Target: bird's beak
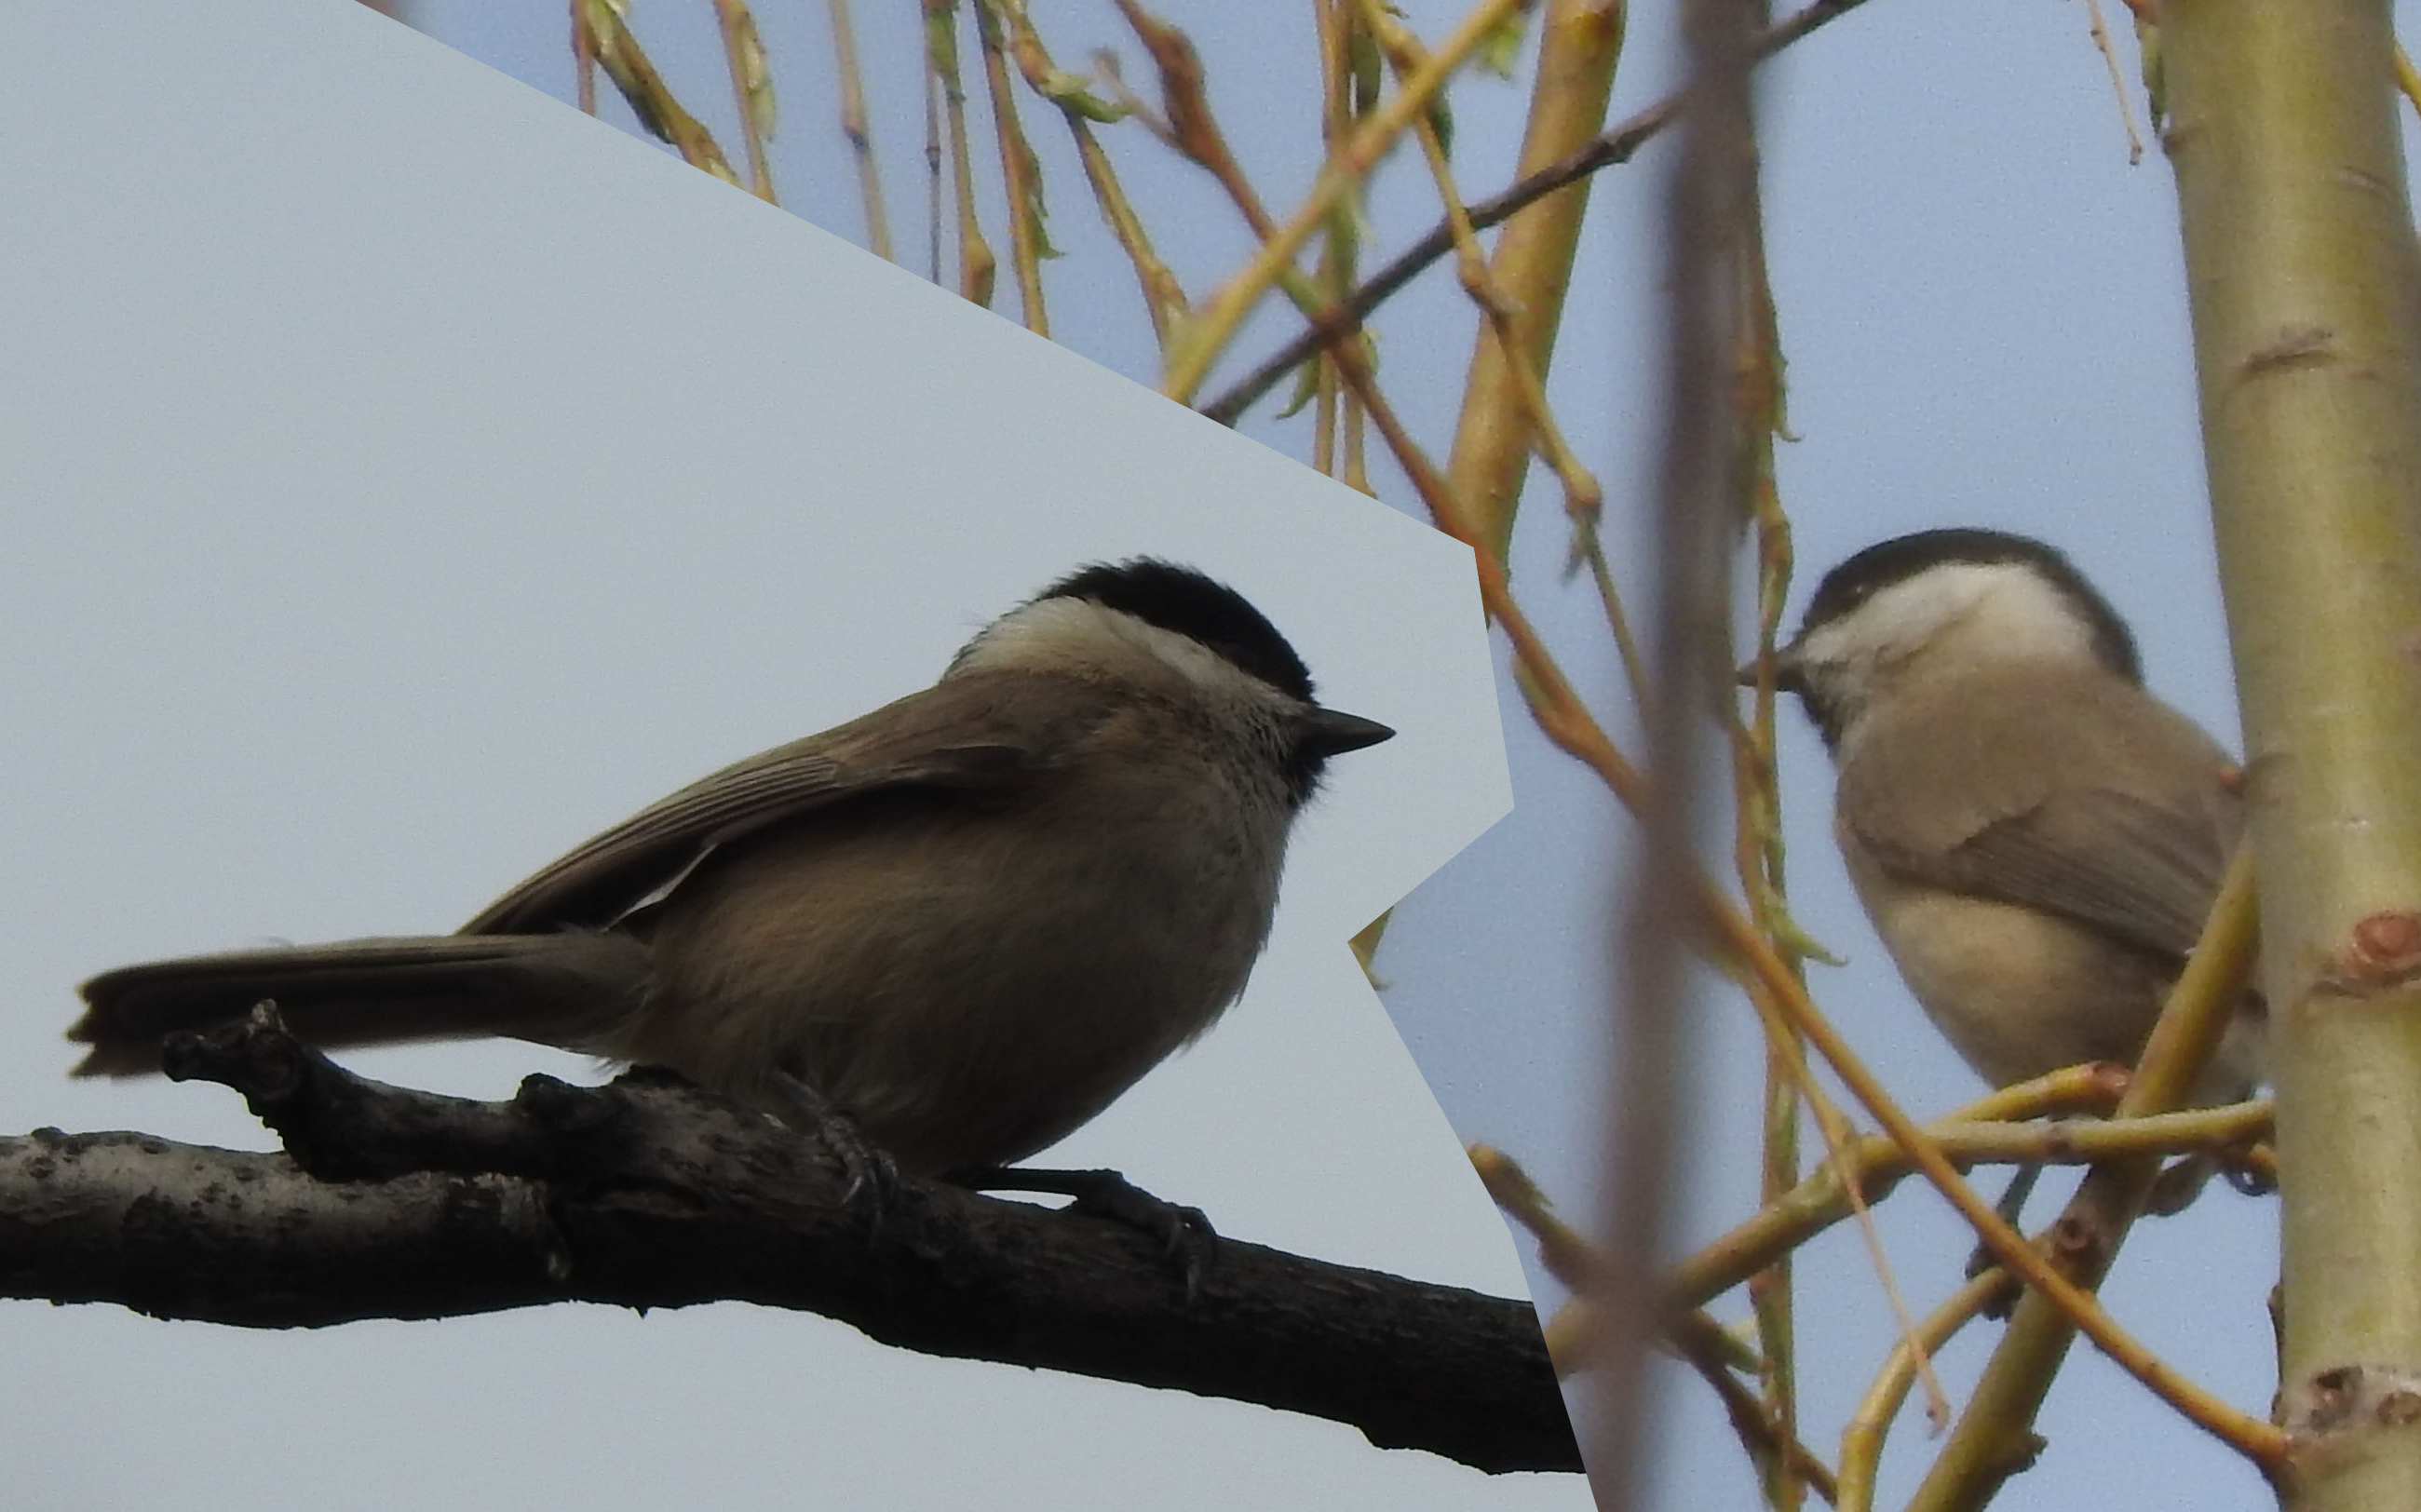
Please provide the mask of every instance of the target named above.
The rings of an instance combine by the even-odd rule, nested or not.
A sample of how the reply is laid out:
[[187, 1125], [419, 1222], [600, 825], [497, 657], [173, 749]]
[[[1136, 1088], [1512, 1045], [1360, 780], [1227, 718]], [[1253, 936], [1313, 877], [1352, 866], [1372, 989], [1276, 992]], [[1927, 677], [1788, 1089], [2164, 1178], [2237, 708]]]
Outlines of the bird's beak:
[[1393, 738], [1397, 732], [1384, 725], [1345, 712], [1315, 707], [1303, 718], [1301, 726], [1304, 750], [1316, 756], [1325, 757], [1371, 746]]
[[[1804, 691], [1804, 678], [1798, 647], [1795, 644], [1775, 649], [1771, 662], [1773, 686], [1778, 693], [1799, 694]], [[1759, 679], [1760, 662], [1753, 661], [1739, 669], [1736, 676], [1740, 685], [1750, 687], [1757, 685]]]

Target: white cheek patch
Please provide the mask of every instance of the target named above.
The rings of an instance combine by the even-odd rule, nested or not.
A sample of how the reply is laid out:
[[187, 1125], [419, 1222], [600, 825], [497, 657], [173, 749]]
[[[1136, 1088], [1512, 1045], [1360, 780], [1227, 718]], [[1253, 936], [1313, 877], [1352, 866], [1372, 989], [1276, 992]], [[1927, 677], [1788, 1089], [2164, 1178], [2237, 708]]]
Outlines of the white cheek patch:
[[1804, 660], [1817, 666], [1871, 665], [1900, 660], [1921, 649], [1959, 651], [1991, 659], [2091, 659], [2094, 654], [2090, 625], [2060, 592], [2026, 567], [2012, 563], [1941, 565], [1881, 589], [1850, 614], [1808, 634], [1803, 647]]
[[1035, 667], [1092, 659], [1086, 653], [1116, 631], [1109, 628], [1110, 613], [1092, 601], [1070, 599], [1052, 599], [1021, 606], [990, 624], [959, 653], [957, 664], [977, 667]]
[[1283, 709], [1295, 708], [1295, 701], [1193, 639], [1087, 600], [1058, 597], [1025, 605], [994, 621], [961, 652], [953, 668], [1043, 668], [1087, 665], [1138, 677], [1153, 666], [1179, 673], [1203, 695], [1218, 703]]

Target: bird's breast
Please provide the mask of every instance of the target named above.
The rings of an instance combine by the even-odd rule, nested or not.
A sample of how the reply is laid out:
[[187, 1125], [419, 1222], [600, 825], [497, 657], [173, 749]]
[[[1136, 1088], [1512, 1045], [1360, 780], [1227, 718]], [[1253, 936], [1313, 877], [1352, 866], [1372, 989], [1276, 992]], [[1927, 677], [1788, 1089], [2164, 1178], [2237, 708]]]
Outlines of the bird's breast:
[[2104, 1060], [2132, 1065], [2161, 1007], [2170, 974], [2143, 953], [2127, 948], [2073, 922], [2030, 908], [1910, 883], [1884, 873], [1851, 843], [1842, 847], [1858, 896], [1905, 982], [1927, 1014], [1972, 1068], [1998, 1087], [2078, 1063]]
[[1020, 1161], [1085, 1122], [1165, 1055], [1208, 1026], [1240, 992], [1270, 925], [1285, 830], [1223, 792], [1103, 801], [1098, 783], [1089, 803], [952, 803], [912, 793], [793, 822], [709, 859], [665, 901], [651, 925], [654, 972], [649, 1002], [619, 1054], [672, 1068], [725, 1093], [768, 1105], [766, 1068], [779, 1067], [806, 1079], [850, 1112], [910, 1171], [935, 1173]]

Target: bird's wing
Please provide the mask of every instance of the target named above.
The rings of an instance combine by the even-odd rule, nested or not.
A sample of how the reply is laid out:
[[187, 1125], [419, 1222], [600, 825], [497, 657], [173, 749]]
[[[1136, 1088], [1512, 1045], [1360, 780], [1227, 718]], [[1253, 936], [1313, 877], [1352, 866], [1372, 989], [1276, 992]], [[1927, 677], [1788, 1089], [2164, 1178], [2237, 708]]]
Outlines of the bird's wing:
[[2196, 941], [2242, 824], [2228, 756], [2199, 728], [2140, 690], [2115, 678], [2079, 697], [2073, 683], [2059, 689], [2061, 706], [2076, 715], [2053, 724], [2039, 717], [2045, 704], [2020, 676], [2009, 686], [1966, 692], [1955, 702], [1910, 709], [1906, 724], [1878, 728], [1844, 769], [1838, 816], [1846, 833], [1887, 871], [1904, 880], [2061, 914], [2157, 955], [2181, 959]]
[[1094, 687], [1076, 679], [1036, 676], [1007, 689], [998, 677], [975, 684], [944, 682], [841, 725], [742, 760], [664, 798], [575, 849], [518, 884], [463, 927], [463, 934], [537, 932], [564, 927], [601, 927], [666, 894], [711, 850], [774, 824], [877, 792], [916, 788], [974, 794], [1015, 788], [1054, 767], [1071, 740], [1097, 725], [1107, 711]]

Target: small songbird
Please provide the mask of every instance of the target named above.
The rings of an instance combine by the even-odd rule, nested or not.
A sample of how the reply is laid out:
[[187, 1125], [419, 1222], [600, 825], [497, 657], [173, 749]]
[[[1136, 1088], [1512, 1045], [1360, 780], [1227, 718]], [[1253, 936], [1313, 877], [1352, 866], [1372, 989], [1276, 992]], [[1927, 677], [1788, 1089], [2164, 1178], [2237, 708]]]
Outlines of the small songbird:
[[[1800, 696], [1837, 768], [1835, 837], [1859, 898], [1914, 997], [1968, 1064], [1996, 1087], [2089, 1060], [2133, 1065], [2211, 905], [2245, 820], [2234, 762], [2208, 734], [2144, 690], [2132, 636], [2115, 611], [2059, 552], [2033, 539], [1984, 529], [1938, 529], [1867, 547], [1824, 576], [1796, 638], [1776, 657], [1776, 686]], [[2248, 995], [2196, 1094], [2206, 1105], [2245, 1099], [2263, 1076], [2265, 1021], [2259, 998]]]
[[159, 1070], [163, 1036], [239, 1017], [273, 998], [297, 1037], [326, 1047], [498, 1035], [677, 1071], [710, 1089], [793, 1119], [803, 1096], [837, 1108], [905, 1173], [945, 1177], [1010, 1164], [1059, 1141], [1214, 1021], [1239, 995], [1270, 931], [1289, 824], [1314, 794], [1328, 758], [1390, 739], [1387, 726], [1318, 706], [1304, 663], [1246, 599], [1195, 570], [1145, 558], [1084, 568], [992, 623], [958, 652], [937, 683], [850, 722], [738, 762], [655, 803], [542, 868], [447, 937], [370, 939], [164, 960], [110, 971], [83, 986], [87, 1010], [69, 1035], [93, 1047], [76, 1073], [121, 1076]]

